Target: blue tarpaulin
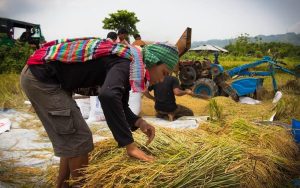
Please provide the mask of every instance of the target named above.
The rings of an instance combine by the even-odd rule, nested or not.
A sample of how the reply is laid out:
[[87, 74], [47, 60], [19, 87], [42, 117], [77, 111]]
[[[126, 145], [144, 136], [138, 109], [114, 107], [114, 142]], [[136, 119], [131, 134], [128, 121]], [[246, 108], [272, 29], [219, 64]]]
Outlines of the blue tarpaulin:
[[257, 88], [257, 87], [262, 85], [263, 79], [261, 78], [245, 78], [237, 80], [232, 83], [232, 86], [236, 91], [239, 97], [240, 96], [244, 96], [255, 92]]

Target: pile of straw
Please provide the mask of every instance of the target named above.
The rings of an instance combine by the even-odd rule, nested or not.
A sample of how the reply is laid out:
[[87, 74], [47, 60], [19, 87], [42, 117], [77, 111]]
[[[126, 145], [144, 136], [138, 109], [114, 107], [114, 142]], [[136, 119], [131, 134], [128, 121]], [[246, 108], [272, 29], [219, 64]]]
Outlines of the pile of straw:
[[0, 109], [7, 108], [21, 109], [25, 107], [24, 101], [26, 98], [24, 93], [22, 92], [20, 84], [20, 80], [19, 75], [15, 74], [0, 74]]
[[[135, 139], [140, 147], [147, 153], [155, 156], [156, 160], [152, 163], [141, 162], [127, 156], [124, 149], [118, 148], [114, 140], [112, 139], [97, 143], [95, 149], [91, 154], [91, 161], [89, 166], [84, 169], [85, 175], [85, 182], [84, 187], [239, 187], [277, 187], [282, 186], [282, 182], [289, 182], [293, 174], [299, 173], [299, 165], [296, 160], [298, 149], [289, 132], [280, 127], [268, 126], [263, 127], [254, 125], [242, 119], [238, 119], [230, 123], [221, 126], [217, 124], [208, 124], [196, 130], [184, 130], [179, 131], [159, 128], [155, 140], [148, 147], [144, 145], [146, 139], [142, 133], [138, 132], [134, 134]], [[52, 178], [55, 179], [54, 172]]]

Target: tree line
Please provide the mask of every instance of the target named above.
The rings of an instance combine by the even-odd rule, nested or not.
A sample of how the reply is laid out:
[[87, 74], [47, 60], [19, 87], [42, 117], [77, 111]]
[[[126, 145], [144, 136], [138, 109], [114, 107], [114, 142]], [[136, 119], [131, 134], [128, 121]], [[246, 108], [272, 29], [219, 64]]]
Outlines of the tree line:
[[254, 42], [250, 41], [250, 39], [249, 34], [245, 33], [246, 34], [241, 34], [234, 43], [230, 43], [229, 45], [225, 46], [225, 49], [227, 49], [231, 55], [238, 56], [250, 56], [260, 58], [267, 55], [272, 56], [276, 56], [279, 58], [289, 57], [293, 57], [300, 58], [300, 46], [296, 46], [292, 44], [279, 42], [262, 42], [261, 38], [256, 37]]

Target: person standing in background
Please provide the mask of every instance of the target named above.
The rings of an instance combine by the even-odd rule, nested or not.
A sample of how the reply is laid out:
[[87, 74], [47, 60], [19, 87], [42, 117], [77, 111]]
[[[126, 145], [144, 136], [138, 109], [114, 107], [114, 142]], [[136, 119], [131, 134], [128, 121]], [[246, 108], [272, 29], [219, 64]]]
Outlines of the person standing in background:
[[124, 28], [122, 28], [118, 30], [118, 36], [117, 43], [126, 44], [124, 45], [129, 45], [128, 41], [125, 39], [128, 39], [128, 34], [130, 33]]
[[142, 47], [146, 45], [144, 41], [142, 39], [141, 41], [141, 36], [139, 34], [135, 34], [134, 37], [135, 41], [131, 44], [133, 45], [140, 46]]
[[107, 35], [107, 39], [108, 39], [115, 43], [117, 41], [118, 37], [117, 33], [115, 32], [109, 32]]

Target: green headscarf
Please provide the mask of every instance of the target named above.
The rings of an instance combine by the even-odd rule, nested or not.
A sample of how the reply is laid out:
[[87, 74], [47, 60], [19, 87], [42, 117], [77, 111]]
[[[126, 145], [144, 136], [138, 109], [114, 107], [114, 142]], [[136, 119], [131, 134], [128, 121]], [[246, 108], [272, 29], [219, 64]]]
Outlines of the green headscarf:
[[173, 70], [176, 65], [177, 64], [179, 59], [178, 52], [176, 48], [165, 44], [159, 43], [154, 44], [146, 45], [147, 46], [143, 47], [143, 60], [146, 66], [146, 68], [151, 68], [151, 67], [159, 62], [160, 62], [167, 65], [170, 70]]

